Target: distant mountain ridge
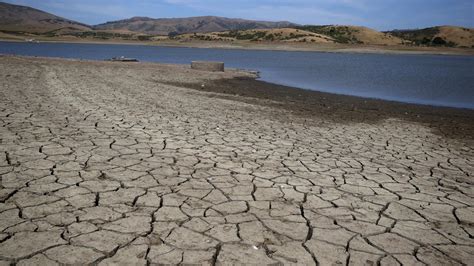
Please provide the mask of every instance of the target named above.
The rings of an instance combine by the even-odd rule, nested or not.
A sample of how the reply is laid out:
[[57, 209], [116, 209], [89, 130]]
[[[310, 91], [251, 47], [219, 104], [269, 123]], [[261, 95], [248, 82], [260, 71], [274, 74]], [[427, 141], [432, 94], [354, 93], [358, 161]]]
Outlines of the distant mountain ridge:
[[208, 16], [181, 18], [164, 18], [134, 17], [127, 19], [112, 21], [97, 25], [89, 25], [64, 18], [36, 9], [29, 7], [0, 2], [0, 31], [21, 36], [35, 34], [48, 37], [67, 36], [71, 38], [88, 38], [104, 40], [118, 38], [129, 40], [149, 41], [167, 39], [210, 41], [236, 41], [332, 43], [375, 45], [394, 45], [433, 46], [474, 48], [474, 29], [470, 28], [451, 26], [442, 26], [420, 29], [395, 30], [382, 32], [365, 27], [348, 25], [300, 25], [286, 21], [275, 22]]
[[0, 30], [9, 31], [16, 31], [34, 33], [42, 33], [67, 27], [79, 30], [91, 30], [91, 27], [85, 24], [67, 19], [36, 9], [29, 7], [16, 5], [0, 2]]
[[261, 29], [268, 28], [281, 28], [285, 27], [296, 26], [297, 24], [285, 21], [279, 22], [258, 21], [241, 19], [237, 19], [213, 16], [203, 16], [199, 17], [177, 18], [161, 18], [155, 19], [147, 17], [135, 17], [128, 19], [109, 22], [92, 27], [96, 30], [109, 30], [130, 31], [156, 35], [167, 35], [170, 33], [182, 34], [189, 33], [200, 33], [224, 31], [235, 30]]

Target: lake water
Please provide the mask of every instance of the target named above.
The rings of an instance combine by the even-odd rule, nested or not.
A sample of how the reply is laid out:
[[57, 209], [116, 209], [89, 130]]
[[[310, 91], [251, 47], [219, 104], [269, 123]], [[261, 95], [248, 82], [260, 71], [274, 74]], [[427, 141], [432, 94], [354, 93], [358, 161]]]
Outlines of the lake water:
[[43, 43], [38, 44], [28, 43], [0, 42], [0, 54], [9, 54], [102, 60], [116, 56], [132, 57], [144, 61], [167, 63], [188, 64], [193, 60], [209, 60], [224, 61], [227, 67], [257, 70], [261, 72], [261, 79], [269, 82], [312, 90], [413, 103], [466, 108], [474, 109], [474, 56], [414, 55], [360, 54], [311, 52], [212, 49], [167, 47], [132, 45], [78, 44]]

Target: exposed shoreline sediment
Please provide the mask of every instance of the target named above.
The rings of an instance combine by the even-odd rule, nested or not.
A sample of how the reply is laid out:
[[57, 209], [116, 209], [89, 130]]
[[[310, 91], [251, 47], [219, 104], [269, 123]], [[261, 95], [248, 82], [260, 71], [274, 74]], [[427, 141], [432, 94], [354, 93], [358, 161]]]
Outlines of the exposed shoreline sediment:
[[[41, 42], [48, 43], [80, 44], [119, 45], [136, 45], [166, 47], [194, 48], [211, 49], [251, 50], [278, 51], [289, 51], [335, 53], [390, 54], [435, 55], [455, 55], [474, 56], [474, 49], [470, 48], [455, 48], [433, 47], [388, 46], [372, 45], [345, 45], [341, 44], [327, 45], [322, 44], [318, 45], [291, 44], [279, 43], [230, 43], [202, 42], [154, 42], [108, 41], [80, 40], [62, 40], [40, 39]], [[9, 42], [25, 42], [21, 39], [10, 39], [0, 38], [0, 41]]]
[[306, 265], [365, 264], [444, 265], [472, 263], [472, 237], [474, 230], [474, 198], [472, 174], [474, 170], [473, 111], [467, 110], [418, 106], [306, 91], [255, 81], [248, 72], [231, 70], [221, 73], [192, 70], [188, 66], [145, 63], [125, 63], [3, 56], [0, 63], [0, 264], [119, 264], [136, 265], [159, 264], [253, 264], [257, 265], [296, 264]]

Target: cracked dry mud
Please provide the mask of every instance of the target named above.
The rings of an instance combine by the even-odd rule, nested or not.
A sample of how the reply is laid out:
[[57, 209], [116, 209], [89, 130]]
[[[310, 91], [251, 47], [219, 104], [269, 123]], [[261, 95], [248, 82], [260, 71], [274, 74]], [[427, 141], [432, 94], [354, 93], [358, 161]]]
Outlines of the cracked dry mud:
[[422, 124], [389, 118], [377, 124], [327, 122], [315, 115], [312, 119], [301, 119], [281, 109], [235, 101], [229, 96], [220, 99], [217, 94], [168, 85], [172, 82], [199, 82], [245, 75], [241, 72], [207, 73], [192, 71], [186, 67], [149, 64], [122, 64], [13, 57], [0, 57], [1, 80], [0, 101], [0, 265], [14, 263], [21, 265], [88, 264], [118, 264], [127, 265], [195, 263], [204, 265], [242, 263], [248, 264], [393, 265], [471, 265], [474, 258], [474, 217], [472, 176], [474, 167], [472, 139], [448, 139], [435, 134]]

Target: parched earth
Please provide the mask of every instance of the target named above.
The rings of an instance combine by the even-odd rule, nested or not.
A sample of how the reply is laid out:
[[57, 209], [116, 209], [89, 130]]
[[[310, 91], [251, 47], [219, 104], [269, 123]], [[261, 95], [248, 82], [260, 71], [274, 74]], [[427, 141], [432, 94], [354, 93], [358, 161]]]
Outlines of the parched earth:
[[0, 57], [0, 264], [37, 265], [72, 264], [226, 264], [413, 265], [471, 265], [474, 258], [474, 203], [473, 198], [474, 148], [472, 137], [458, 138], [444, 137], [423, 124], [398, 118], [388, 118], [376, 123], [328, 121], [316, 113], [311, 118], [299, 116], [285, 109], [241, 101], [238, 96], [195, 90], [174, 85], [183, 82], [205, 83], [223, 78], [249, 76], [243, 72], [209, 73], [194, 71], [183, 66], [79, 61], [16, 57]]

